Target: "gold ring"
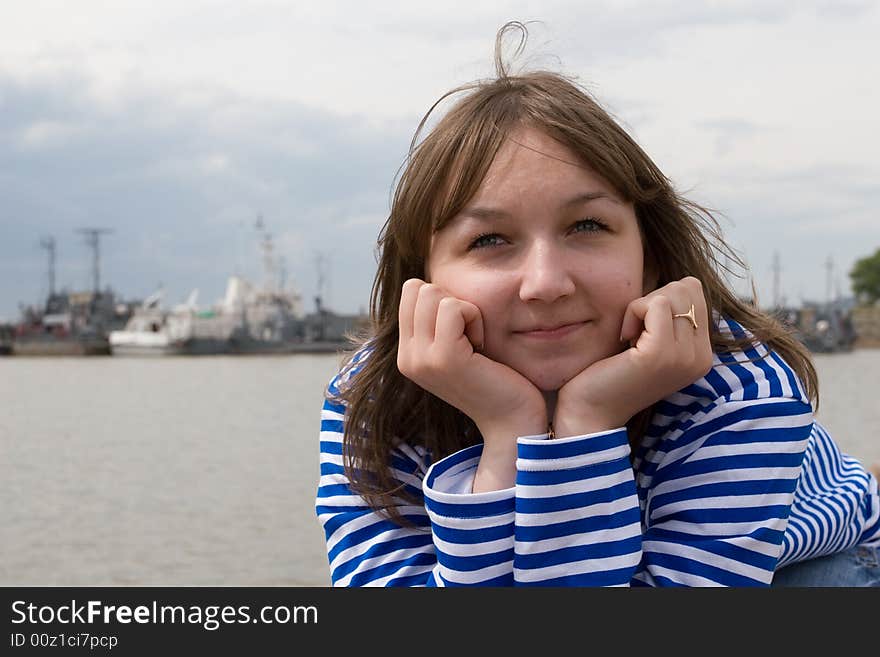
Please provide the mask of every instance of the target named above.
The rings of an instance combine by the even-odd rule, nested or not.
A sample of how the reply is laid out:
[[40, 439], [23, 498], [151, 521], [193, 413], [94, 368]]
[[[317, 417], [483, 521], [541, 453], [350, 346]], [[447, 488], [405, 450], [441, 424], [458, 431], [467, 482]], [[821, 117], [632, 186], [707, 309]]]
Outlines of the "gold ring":
[[694, 304], [691, 304], [689, 311], [686, 313], [674, 314], [672, 315], [673, 319], [681, 317], [689, 319], [695, 331], [699, 328], [695, 318], [695, 309]]

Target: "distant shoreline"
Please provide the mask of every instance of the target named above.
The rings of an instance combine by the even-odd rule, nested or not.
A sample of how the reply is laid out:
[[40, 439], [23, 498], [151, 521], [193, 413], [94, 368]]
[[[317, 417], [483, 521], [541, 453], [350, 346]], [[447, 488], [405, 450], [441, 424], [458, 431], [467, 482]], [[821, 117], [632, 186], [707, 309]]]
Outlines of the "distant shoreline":
[[858, 338], [853, 345], [853, 349], [880, 349], [880, 339]]

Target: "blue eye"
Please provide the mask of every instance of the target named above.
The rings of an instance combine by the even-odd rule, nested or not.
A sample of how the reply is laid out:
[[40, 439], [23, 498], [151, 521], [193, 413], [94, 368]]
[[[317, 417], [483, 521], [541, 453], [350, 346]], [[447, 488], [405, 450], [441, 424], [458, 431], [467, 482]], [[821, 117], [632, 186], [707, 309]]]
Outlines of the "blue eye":
[[600, 220], [592, 217], [578, 221], [573, 228], [573, 232], [598, 232], [606, 229], [607, 225]]
[[[483, 233], [474, 238], [467, 248], [468, 251], [496, 247], [504, 244], [504, 237], [497, 233]], [[571, 229], [571, 233], [597, 233], [608, 229], [608, 226], [601, 220], [593, 217], [589, 217], [576, 222]]]
[[479, 248], [484, 248], [499, 245], [501, 238], [497, 233], [484, 233], [475, 238], [469, 245], [468, 250], [471, 250]]

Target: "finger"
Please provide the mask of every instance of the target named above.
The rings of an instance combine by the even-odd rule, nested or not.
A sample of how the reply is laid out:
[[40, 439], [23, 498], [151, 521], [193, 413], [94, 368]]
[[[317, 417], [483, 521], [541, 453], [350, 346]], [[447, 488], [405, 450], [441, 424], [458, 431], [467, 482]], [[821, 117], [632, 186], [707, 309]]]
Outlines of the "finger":
[[414, 326], [413, 335], [415, 340], [426, 345], [432, 343], [434, 338], [438, 305], [445, 294], [438, 286], [431, 284], [425, 284], [419, 288], [414, 314]]
[[708, 305], [700, 279], [690, 276], [679, 281], [678, 289], [684, 289], [687, 296], [675, 304], [676, 312], [686, 312], [693, 306], [693, 313], [697, 328], [695, 329], [689, 318], [675, 318], [676, 330], [680, 335], [681, 352], [683, 357], [689, 357], [696, 371], [700, 369], [699, 376], [703, 376], [712, 365], [711, 328], [708, 315]]
[[638, 337], [641, 333], [644, 327], [643, 320], [647, 311], [650, 294], [633, 300], [627, 307], [624, 313], [620, 337], [621, 342], [630, 342]]
[[708, 360], [707, 367], [711, 367], [712, 358], [711, 333], [711, 326], [709, 314], [708, 304], [702, 284], [700, 280], [694, 277], [688, 277], [683, 280], [691, 286], [698, 326], [697, 334], [698, 338], [695, 342], [694, 347], [694, 355], [698, 358], [702, 357]]
[[476, 305], [462, 301], [462, 313], [465, 320], [465, 333], [476, 351], [481, 352], [485, 345], [485, 334], [481, 310]]
[[[639, 339], [643, 333], [647, 333], [649, 337], [667, 341], [670, 343], [675, 340], [672, 324], [669, 300], [663, 295], [652, 293], [632, 301], [625, 311], [621, 336], [621, 341], [631, 341]], [[668, 313], [666, 317], [663, 316], [664, 311]]]
[[[674, 340], [678, 343], [692, 344], [695, 331], [689, 318], [673, 318], [672, 315], [688, 313], [693, 302], [694, 306], [694, 317], [700, 332], [707, 323], [705, 300], [699, 280], [693, 277], [687, 277], [679, 281], [674, 281], [642, 297], [649, 305], [652, 299], [662, 296], [668, 298], [672, 323]], [[631, 315], [624, 318], [621, 339], [631, 339], [636, 336], [641, 328], [636, 318]]]
[[670, 299], [673, 314], [688, 314], [693, 307], [693, 321], [688, 317], [674, 317], [674, 324], [677, 341], [695, 346], [700, 339], [707, 339], [709, 334], [707, 306], [701, 283], [697, 278], [688, 276], [661, 289]]
[[435, 338], [438, 342], [442, 341], [447, 344], [452, 344], [460, 338], [464, 337], [470, 344], [474, 351], [479, 351], [483, 345], [483, 330], [481, 313], [475, 305], [453, 297], [447, 296], [441, 300], [438, 308]]
[[[673, 317], [677, 314], [682, 315], [689, 313], [693, 302], [687, 290], [680, 287], [672, 289], [665, 295], [668, 301], [670, 310], [670, 318], [673, 329], [675, 341], [680, 344], [693, 344], [696, 333], [692, 322], [689, 317]], [[699, 327], [699, 316], [696, 311], [696, 305], [694, 304], [694, 319]]]
[[643, 319], [645, 333], [659, 344], [672, 346], [676, 340], [675, 329], [672, 319], [671, 305], [668, 297], [664, 295], [657, 295], [646, 299], [645, 312]]
[[701, 281], [694, 277], [690, 276], [681, 280], [690, 287], [690, 296], [695, 306], [695, 315], [697, 319], [699, 330], [707, 336], [709, 335], [709, 327], [708, 306]]
[[413, 336], [414, 326], [414, 313], [420, 287], [425, 284], [421, 279], [411, 278], [404, 282], [402, 288], [398, 314], [399, 332], [400, 340], [411, 340]]

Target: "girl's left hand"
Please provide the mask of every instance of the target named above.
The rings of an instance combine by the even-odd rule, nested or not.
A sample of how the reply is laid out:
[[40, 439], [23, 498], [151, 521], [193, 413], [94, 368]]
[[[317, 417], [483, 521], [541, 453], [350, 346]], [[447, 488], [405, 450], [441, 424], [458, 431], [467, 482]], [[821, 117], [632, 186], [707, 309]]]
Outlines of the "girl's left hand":
[[[622, 352], [594, 363], [570, 380], [559, 390], [553, 422], [554, 431], [557, 437], [580, 435], [622, 427], [635, 414], [705, 375], [713, 364], [707, 308], [701, 282], [692, 276], [671, 283], [631, 302], [624, 313], [620, 342], [629, 342], [631, 346]], [[686, 316], [673, 318], [673, 314], [687, 313], [693, 305], [697, 329]]]

